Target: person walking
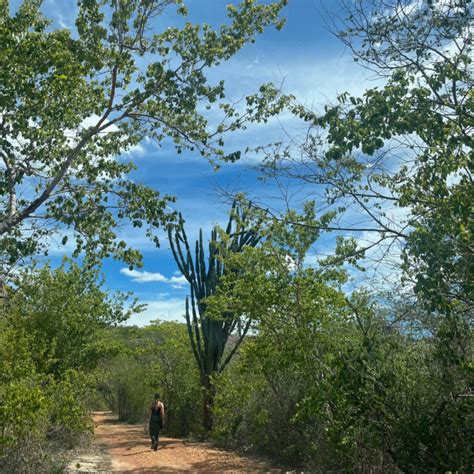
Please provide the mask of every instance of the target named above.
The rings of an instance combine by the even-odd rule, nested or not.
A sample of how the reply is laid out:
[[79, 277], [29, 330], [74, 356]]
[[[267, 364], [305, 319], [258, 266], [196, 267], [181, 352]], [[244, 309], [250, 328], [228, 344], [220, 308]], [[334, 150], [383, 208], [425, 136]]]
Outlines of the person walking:
[[165, 416], [164, 405], [160, 399], [160, 395], [161, 394], [157, 393], [154, 395], [154, 399], [150, 407], [149, 432], [151, 440], [151, 447], [155, 452], [158, 448], [159, 436], [160, 431], [164, 426], [164, 418]]

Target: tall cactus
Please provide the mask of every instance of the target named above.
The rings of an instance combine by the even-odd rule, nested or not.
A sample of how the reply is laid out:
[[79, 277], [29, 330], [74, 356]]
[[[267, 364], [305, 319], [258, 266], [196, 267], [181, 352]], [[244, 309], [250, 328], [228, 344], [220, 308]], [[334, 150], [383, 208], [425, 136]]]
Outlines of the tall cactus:
[[[177, 226], [167, 229], [172, 252], [179, 269], [190, 285], [190, 296], [186, 298], [186, 320], [191, 346], [200, 371], [203, 394], [203, 425], [206, 430], [212, 429], [212, 409], [214, 394], [212, 383], [212, 375], [222, 372], [233, 356], [242, 342], [250, 326], [250, 320], [241, 327], [241, 315], [230, 312], [223, 313], [219, 319], [207, 316], [205, 298], [215, 294], [220, 279], [226, 270], [221, 257], [224, 252], [240, 252], [246, 246], [256, 246], [261, 239], [256, 226], [252, 226], [250, 220], [250, 205], [244, 208], [234, 202], [231, 209], [227, 226], [225, 230], [226, 237], [222, 240], [217, 228], [213, 228], [206, 252], [201, 228], [193, 252], [190, 246], [181, 215]], [[239, 328], [237, 340], [224, 359], [224, 351], [230, 335]]]

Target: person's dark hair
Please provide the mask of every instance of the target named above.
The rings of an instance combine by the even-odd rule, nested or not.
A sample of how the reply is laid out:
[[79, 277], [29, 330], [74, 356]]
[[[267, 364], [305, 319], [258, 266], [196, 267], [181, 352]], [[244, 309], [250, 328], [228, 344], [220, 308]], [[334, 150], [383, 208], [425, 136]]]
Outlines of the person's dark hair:
[[155, 393], [154, 398], [155, 400], [159, 400], [160, 398], [160, 393]]

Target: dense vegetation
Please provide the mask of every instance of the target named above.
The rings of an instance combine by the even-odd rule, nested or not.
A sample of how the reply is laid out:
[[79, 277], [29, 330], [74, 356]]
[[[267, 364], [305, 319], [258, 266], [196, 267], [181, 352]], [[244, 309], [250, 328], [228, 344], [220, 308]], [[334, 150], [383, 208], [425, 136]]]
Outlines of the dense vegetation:
[[80, 440], [82, 435], [91, 431], [88, 402], [94, 388], [94, 370], [101, 359], [116, 353], [116, 348], [109, 341], [105, 332], [108, 325], [126, 320], [130, 310], [123, 310], [124, 296], [112, 297], [101, 291], [96, 272], [82, 269], [72, 262], [69, 266], [65, 264], [54, 271], [47, 267], [22, 271], [15, 279], [15, 287], [9, 290], [6, 300], [2, 302], [2, 312], [0, 338], [0, 353], [1, 375], [0, 396], [2, 402], [0, 416], [2, 430], [0, 445], [2, 451], [1, 466], [5, 472], [26, 471], [36, 472], [51, 463], [47, 452], [60, 447], [74, 447]]
[[[267, 455], [280, 462], [318, 472], [472, 472], [473, 400], [473, 194], [472, 4], [469, 0], [349, 2], [345, 24], [335, 32], [351, 49], [356, 59], [384, 79], [359, 97], [343, 94], [322, 112], [311, 110], [268, 85], [248, 97], [243, 115], [225, 102], [224, 85], [207, 85], [205, 69], [231, 57], [268, 26], [282, 27], [280, 12], [286, 2], [262, 3], [244, 0], [239, 8], [229, 7], [230, 23], [218, 30], [189, 24], [150, 36], [152, 19], [170, 5], [186, 16], [185, 5], [180, 0], [110, 1], [105, 11], [96, 0], [80, 0], [75, 33], [52, 29], [40, 12], [41, 1], [28, 0], [12, 15], [7, 2], [0, 2], [0, 144], [0, 470], [7, 472], [62, 471], [70, 449], [90, 440], [92, 409], [111, 409], [125, 422], [145, 423], [151, 394], [160, 390], [167, 410], [166, 432], [174, 436], [200, 436], [228, 448]], [[308, 128], [304, 141], [259, 148], [265, 159], [260, 167], [265, 178], [304, 184], [309, 198], [293, 209], [286, 200], [280, 213], [253, 204], [245, 194], [234, 195], [227, 229], [210, 228], [208, 244], [202, 231], [194, 247], [188, 240], [183, 219], [167, 211], [168, 197], [160, 197], [157, 190], [136, 184], [127, 176], [135, 164], [113, 159], [148, 136], [159, 142], [171, 137], [180, 152], [184, 146], [210, 158], [236, 160], [240, 154], [225, 155], [222, 135], [279, 113], [285, 107]], [[106, 291], [100, 261], [110, 255], [132, 265], [141, 265], [141, 255], [116, 237], [116, 228], [125, 218], [156, 241], [155, 229], [166, 226], [176, 263], [191, 287], [183, 322], [155, 321], [144, 327], [123, 326], [130, 315], [144, 309], [129, 296]], [[51, 235], [75, 238], [75, 254], [56, 268], [44, 263]], [[314, 262], [311, 252], [329, 231], [335, 240], [335, 252]], [[227, 121], [211, 131], [202, 107], [219, 103]], [[362, 285], [358, 278], [371, 263], [375, 257], [379, 271]], [[309, 199], [317, 187], [326, 193], [323, 204]], [[150, 54], [160, 58], [142, 70], [141, 58]], [[352, 236], [360, 232], [371, 235], [366, 246]]]

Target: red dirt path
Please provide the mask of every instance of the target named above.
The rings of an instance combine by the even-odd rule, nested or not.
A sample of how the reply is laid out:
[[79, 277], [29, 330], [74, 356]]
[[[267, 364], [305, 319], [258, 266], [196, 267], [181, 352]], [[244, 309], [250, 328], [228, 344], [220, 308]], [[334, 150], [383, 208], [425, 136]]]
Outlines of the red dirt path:
[[97, 445], [106, 451], [112, 462], [112, 472], [195, 472], [218, 473], [247, 472], [282, 472], [271, 468], [268, 464], [239, 456], [235, 454], [213, 448], [204, 443], [188, 442], [164, 436], [160, 438], [159, 448], [157, 452], [150, 450], [150, 441], [142, 425], [130, 425], [118, 422], [114, 416], [106, 412], [98, 412], [94, 414], [95, 436]]

